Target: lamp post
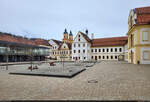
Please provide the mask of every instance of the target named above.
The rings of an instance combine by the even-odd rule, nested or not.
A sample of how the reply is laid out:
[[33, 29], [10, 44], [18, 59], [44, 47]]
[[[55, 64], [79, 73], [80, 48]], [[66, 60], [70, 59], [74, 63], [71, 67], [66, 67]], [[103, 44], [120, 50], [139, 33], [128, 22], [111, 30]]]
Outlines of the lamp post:
[[31, 67], [31, 72], [32, 70], [33, 62], [32, 61], [33, 53], [32, 55], [33, 49], [31, 47], [30, 52], [30, 59], [31, 57], [30, 61]]
[[9, 47], [7, 45], [6, 50], [6, 70], [8, 70], [8, 49]]

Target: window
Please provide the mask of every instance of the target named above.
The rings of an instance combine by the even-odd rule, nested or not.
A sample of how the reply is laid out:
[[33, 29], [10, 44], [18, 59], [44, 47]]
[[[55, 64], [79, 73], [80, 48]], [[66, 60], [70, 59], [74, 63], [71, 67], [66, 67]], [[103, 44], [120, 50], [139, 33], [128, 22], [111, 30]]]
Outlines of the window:
[[74, 50], [74, 53], [76, 53], [76, 50]]
[[101, 52], [101, 49], [99, 49], [99, 52]]
[[93, 56], [91, 56], [91, 59], [93, 59]]
[[76, 44], [74, 44], [74, 47], [76, 47]]
[[86, 57], [83, 58], [86, 59]]
[[105, 59], [105, 56], [103, 56], [103, 59]]
[[113, 59], [113, 56], [111, 56], [111, 59]]
[[79, 37], [80, 39], [80, 34]]
[[119, 51], [122, 52], [122, 48], [119, 48]]
[[134, 43], [134, 35], [131, 34], [131, 40], [130, 38], [131, 45], [129, 46], [133, 47]]
[[115, 52], [117, 52], [117, 48], [115, 48]]
[[81, 58], [79, 57], [78, 57], [79, 59]]
[[66, 48], [65, 45], [64, 48]]
[[80, 47], [80, 44], [78, 44], [78, 47]]
[[103, 52], [105, 52], [105, 49], [103, 49]]
[[85, 50], [83, 50], [83, 53], [85, 53]]
[[80, 41], [80, 38], [77, 40]]
[[115, 56], [115, 59], [117, 59], [117, 56]]
[[144, 60], [148, 60], [149, 58], [149, 51], [144, 51], [143, 54], [143, 58]]
[[95, 60], [97, 60], [97, 56], [95, 56]]
[[113, 52], [113, 48], [111, 48], [111, 52]]
[[148, 32], [144, 31], [142, 36], [143, 40], [144, 41], [148, 41], [149, 40], [148, 37], [149, 39]]
[[97, 49], [95, 49], [95, 52], [97, 52]]
[[78, 53], [80, 53], [80, 50], [78, 50]]
[[107, 59], [109, 59], [109, 56], [107, 56]]
[[85, 47], [85, 43], [84, 42], [83, 47]]
[[91, 49], [91, 52], [93, 52], [93, 49]]
[[101, 56], [99, 56], [99, 59], [101, 59]]
[[109, 49], [107, 47], [107, 52], [109, 52]]

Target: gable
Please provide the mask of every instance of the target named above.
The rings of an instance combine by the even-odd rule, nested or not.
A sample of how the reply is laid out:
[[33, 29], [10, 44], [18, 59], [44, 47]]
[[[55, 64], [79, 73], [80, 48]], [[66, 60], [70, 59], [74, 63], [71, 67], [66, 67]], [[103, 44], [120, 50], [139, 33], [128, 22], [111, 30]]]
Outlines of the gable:
[[[88, 42], [82, 34], [81, 32], [78, 32], [75, 38], [74, 37], [74, 42], [82, 42], [88, 43]], [[79, 40], [80, 38], [80, 41]]]
[[68, 45], [65, 43], [63, 43], [61, 47], [61, 49], [69, 49]]

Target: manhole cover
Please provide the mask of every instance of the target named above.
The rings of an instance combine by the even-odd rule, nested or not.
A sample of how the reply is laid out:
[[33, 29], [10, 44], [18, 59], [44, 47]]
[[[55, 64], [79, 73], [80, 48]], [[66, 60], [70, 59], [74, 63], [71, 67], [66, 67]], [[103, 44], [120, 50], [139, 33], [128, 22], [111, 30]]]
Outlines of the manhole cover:
[[98, 81], [96, 80], [89, 80], [88, 83], [98, 83]]

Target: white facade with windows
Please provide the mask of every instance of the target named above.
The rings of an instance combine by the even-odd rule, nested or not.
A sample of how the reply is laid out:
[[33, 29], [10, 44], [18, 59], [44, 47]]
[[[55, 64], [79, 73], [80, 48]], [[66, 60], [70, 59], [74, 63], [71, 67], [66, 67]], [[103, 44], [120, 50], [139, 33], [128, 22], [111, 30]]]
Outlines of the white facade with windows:
[[52, 52], [51, 56], [52, 58], [56, 58], [57, 60], [58, 56], [59, 50], [58, 52], [59, 45], [52, 39], [51, 38], [49, 42], [52, 46], [51, 54]]
[[78, 32], [78, 33], [75, 38], [72, 44], [72, 60], [77, 60], [75, 59], [80, 60], [86, 60], [84, 61], [89, 60], [90, 60], [91, 56], [90, 55], [90, 48], [91, 44], [86, 40], [81, 32]]
[[114, 46], [110, 47], [101, 47], [91, 48], [91, 59], [94, 60], [118, 60], [119, 56], [121, 55], [125, 56], [125, 52], [124, 54], [125, 50], [124, 46], [112, 47]]
[[[92, 42], [93, 40], [89, 39], [88, 34], [85, 34], [81, 32], [78, 32], [78, 33], [74, 39], [73, 43], [72, 43], [72, 60], [82, 60], [82, 61], [87, 61], [87, 60], [118, 60], [118, 59], [125, 60], [125, 56], [129, 55], [127, 53], [128, 51], [127, 45], [126, 42], [127, 42], [127, 40], [124, 40], [124, 38], [126, 38], [127, 39], [127, 37], [123, 37], [123, 38], [122, 37], [120, 39], [123, 39], [123, 42], [124, 44], [119, 46], [119, 45], [114, 45], [114, 46], [103, 46], [103, 47], [102, 46], [94, 47], [92, 46], [93, 42]], [[112, 40], [113, 38], [109, 38], [107, 41], [105, 40], [106, 43], [108, 43], [109, 42], [110, 43], [109, 40]], [[118, 40], [119, 38], [117, 38], [118, 41], [117, 42], [119, 42], [119, 44], [121, 43], [119, 42], [120, 40]], [[94, 42], [95, 44], [97, 44], [97, 42]], [[100, 40], [104, 40], [104, 39], [100, 39]], [[112, 42], [115, 42], [114, 40]], [[122, 42], [122, 41], [121, 41]], [[117, 43], [118, 44], [118, 43]], [[110, 45], [111, 45], [111, 44]]]

